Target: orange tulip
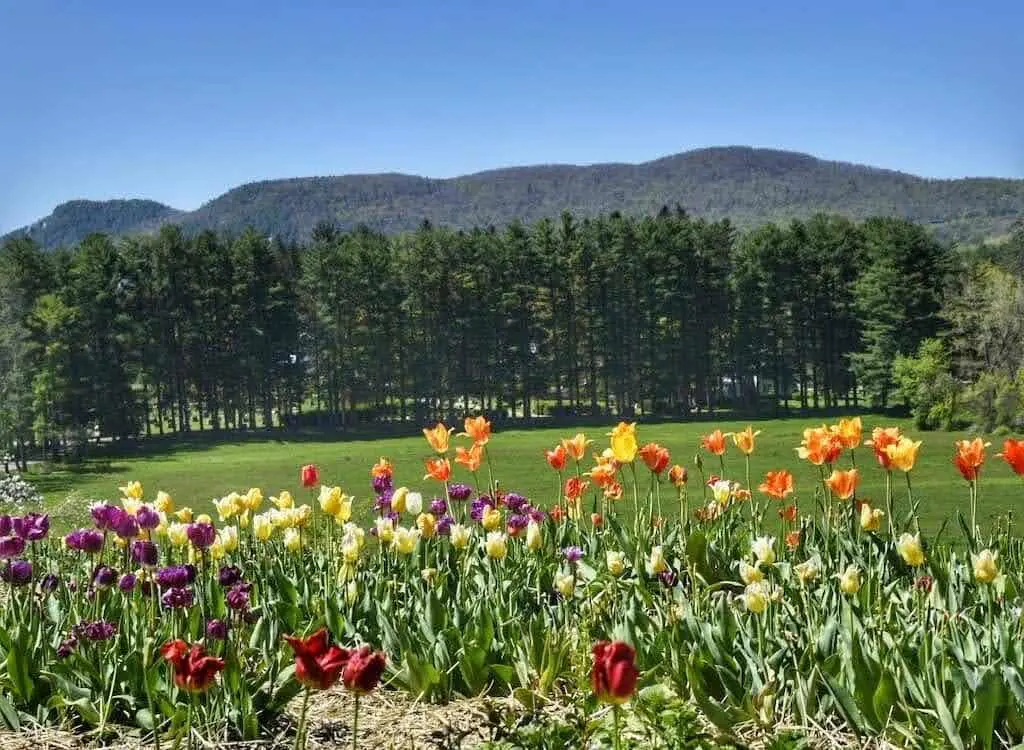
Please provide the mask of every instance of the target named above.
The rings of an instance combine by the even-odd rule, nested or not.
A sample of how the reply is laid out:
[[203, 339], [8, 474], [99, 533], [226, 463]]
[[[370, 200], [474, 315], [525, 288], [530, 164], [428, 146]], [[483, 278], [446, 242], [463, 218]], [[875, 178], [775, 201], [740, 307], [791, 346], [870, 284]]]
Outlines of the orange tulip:
[[834, 470], [826, 481], [827, 485], [837, 497], [844, 500], [849, 499], [855, 494], [859, 481], [859, 473], [857, 469], [852, 469], [847, 471], [839, 470]]
[[491, 423], [483, 416], [466, 417], [464, 421], [464, 432], [459, 434], [460, 437], [471, 437], [474, 443], [482, 446], [488, 443], [491, 432]]
[[782, 500], [794, 491], [794, 482], [792, 474], [787, 471], [771, 471], [766, 474], [764, 482], [758, 487], [759, 491], [774, 498]]
[[752, 426], [748, 426], [744, 431], [731, 433], [734, 443], [739, 450], [746, 455], [751, 455], [754, 451], [756, 437], [762, 431], [753, 431]]
[[623, 486], [618, 481], [614, 481], [603, 488], [604, 497], [610, 500], [618, 500], [622, 498], [623, 492]]
[[440, 482], [447, 482], [451, 475], [451, 464], [447, 458], [432, 458], [424, 460], [427, 473], [423, 479], [434, 479]]
[[678, 488], [686, 484], [688, 480], [688, 473], [686, 468], [677, 464], [672, 467], [669, 471], [669, 481]]
[[865, 445], [873, 448], [877, 461], [882, 468], [888, 470], [892, 467], [892, 462], [887, 449], [891, 445], [896, 445], [899, 441], [902, 433], [898, 427], [889, 427], [887, 428], [875, 427], [872, 432], [872, 438], [864, 443]]
[[726, 449], [725, 436], [719, 428], [708, 435], [702, 436], [701, 441], [702, 447], [710, 453], [721, 456], [723, 455]]
[[797, 506], [793, 505], [789, 505], [780, 509], [778, 512], [780, 518], [789, 523], [793, 522], [797, 519], [798, 511]]
[[665, 448], [656, 443], [648, 443], [639, 450], [639, 455], [649, 469], [654, 473], [660, 475], [668, 466], [670, 459], [669, 451]]
[[574, 460], [579, 461], [583, 458], [586, 452], [586, 448], [592, 441], [588, 440], [583, 433], [578, 433], [572, 439], [562, 439], [562, 446]]
[[482, 462], [483, 454], [483, 445], [475, 443], [468, 449], [458, 446], [456, 448], [456, 462], [463, 466], [472, 473], [478, 471]]
[[604, 521], [603, 516], [599, 513], [591, 513], [591, 520], [592, 526], [597, 527], [603, 526]]
[[565, 466], [567, 458], [567, 452], [563, 445], [559, 444], [552, 450], [545, 451], [545, 456], [548, 464], [556, 471], [562, 471]]
[[838, 436], [844, 448], [849, 449], [853, 449], [860, 445], [862, 434], [862, 421], [860, 417], [856, 417], [852, 419], [840, 419], [838, 424], [832, 428], [833, 432]]
[[801, 531], [800, 530], [787, 533], [785, 537], [785, 544], [790, 550], [794, 550], [799, 546], [801, 539]]
[[371, 468], [371, 474], [373, 477], [386, 476], [392, 476], [393, 472], [393, 466], [386, 457], [381, 457], [377, 463]]
[[565, 517], [565, 511], [561, 505], [554, 505], [549, 513], [550, 518], [556, 523], [560, 523]]
[[997, 455], [1005, 461], [1017, 475], [1024, 475], [1024, 440], [1006, 439], [1003, 446], [1003, 452]]
[[837, 460], [843, 449], [843, 445], [838, 435], [833, 432], [827, 427], [823, 425], [817, 428], [808, 428], [804, 430], [802, 445], [795, 449], [801, 459], [809, 460], [814, 465], [832, 464]]
[[449, 437], [455, 428], [446, 428], [443, 423], [438, 423], [434, 428], [424, 428], [422, 432], [433, 450], [439, 454], [443, 454], [447, 452], [449, 445]]
[[985, 449], [991, 444], [983, 442], [979, 437], [971, 441], [961, 440], [955, 443], [954, 463], [964, 478], [968, 481], [973, 481], [977, 479], [982, 465], [985, 460]]
[[572, 477], [566, 481], [564, 492], [566, 499], [570, 501], [576, 501], [580, 499], [589, 486], [589, 482], [582, 480], [577, 477]]
[[604, 464], [599, 464], [593, 468], [587, 475], [599, 486], [606, 488], [615, 481], [617, 470], [615, 464], [606, 463]]

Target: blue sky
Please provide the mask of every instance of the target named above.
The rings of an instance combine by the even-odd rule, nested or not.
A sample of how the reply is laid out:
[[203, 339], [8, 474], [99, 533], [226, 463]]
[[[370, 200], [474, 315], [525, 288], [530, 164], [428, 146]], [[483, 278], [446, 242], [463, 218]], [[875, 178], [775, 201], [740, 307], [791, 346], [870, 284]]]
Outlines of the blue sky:
[[641, 161], [696, 147], [738, 144], [779, 147], [933, 176], [987, 175], [1024, 177], [1024, 4], [1016, 0], [861, 0], [854, 2], [773, 0], [614, 2], [595, 0], [292, 2], [165, 2], [0, 0], [0, 233], [35, 220], [66, 199], [146, 196], [188, 210], [242, 182], [287, 176], [396, 171], [443, 177], [505, 165], [550, 162]]

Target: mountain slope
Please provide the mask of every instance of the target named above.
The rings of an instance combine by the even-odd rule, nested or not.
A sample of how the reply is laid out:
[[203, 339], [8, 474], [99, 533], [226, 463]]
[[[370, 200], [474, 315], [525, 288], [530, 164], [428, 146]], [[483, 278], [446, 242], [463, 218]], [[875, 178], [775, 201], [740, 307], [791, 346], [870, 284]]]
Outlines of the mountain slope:
[[15, 231], [12, 235], [27, 234], [44, 247], [55, 247], [77, 243], [90, 233], [103, 232], [114, 234], [134, 233], [158, 226], [162, 223], [175, 220], [182, 212], [155, 201], [139, 199], [98, 201], [86, 200], [73, 200], [57, 206], [51, 214], [31, 225]]
[[[209, 228], [237, 232], [248, 226], [290, 240], [308, 238], [317, 222], [327, 221], [346, 229], [361, 223], [390, 233], [413, 229], [424, 220], [461, 228], [556, 216], [565, 209], [581, 216], [613, 211], [635, 214], [655, 212], [665, 205], [680, 205], [692, 213], [711, 218], [729, 217], [742, 226], [805, 216], [824, 210], [858, 218], [881, 214], [902, 216], [934, 225], [943, 235], [974, 238], [999, 233], [1024, 215], [1024, 180], [978, 178], [935, 180], [865, 166], [820, 160], [804, 154], [746, 147], [724, 147], [691, 151], [640, 164], [550, 165], [498, 169], [450, 179], [434, 179], [398, 174], [297, 178], [250, 183], [230, 190], [192, 212], [178, 212], [153, 202], [127, 201], [93, 204], [93, 214], [83, 210], [79, 223], [62, 221], [60, 231], [31, 232], [46, 246], [70, 242], [90, 231], [128, 232], [150, 230], [162, 221], [174, 220], [191, 231]], [[73, 204], [65, 204], [44, 221], [49, 226]], [[139, 203], [151, 206], [147, 216], [133, 216]]]

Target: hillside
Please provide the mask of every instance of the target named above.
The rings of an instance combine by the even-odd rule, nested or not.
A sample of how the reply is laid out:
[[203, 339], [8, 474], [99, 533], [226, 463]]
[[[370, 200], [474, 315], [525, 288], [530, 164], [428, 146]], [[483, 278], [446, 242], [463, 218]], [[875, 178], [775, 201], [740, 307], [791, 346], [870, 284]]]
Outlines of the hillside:
[[724, 147], [691, 151], [640, 164], [548, 165], [498, 169], [450, 179], [434, 179], [398, 174], [357, 175], [284, 179], [251, 183], [232, 189], [191, 212], [180, 212], [153, 201], [77, 201], [59, 206], [52, 215], [24, 229], [48, 248], [74, 242], [94, 230], [120, 234], [150, 230], [163, 221], [176, 221], [192, 232], [207, 228], [239, 232], [248, 226], [285, 239], [306, 239], [317, 222], [328, 221], [344, 229], [362, 223], [389, 233], [416, 228], [423, 220], [458, 227], [507, 223], [514, 219], [532, 221], [567, 209], [581, 216], [613, 211], [635, 214], [655, 212], [664, 205], [680, 205], [695, 214], [711, 218], [729, 217], [743, 227], [765, 221], [807, 216], [824, 210], [858, 218], [874, 215], [898, 215], [931, 224], [941, 235], [969, 240], [999, 234], [1024, 215], [1024, 180], [977, 178], [934, 180], [872, 167], [821, 160], [804, 154], [746, 147]]

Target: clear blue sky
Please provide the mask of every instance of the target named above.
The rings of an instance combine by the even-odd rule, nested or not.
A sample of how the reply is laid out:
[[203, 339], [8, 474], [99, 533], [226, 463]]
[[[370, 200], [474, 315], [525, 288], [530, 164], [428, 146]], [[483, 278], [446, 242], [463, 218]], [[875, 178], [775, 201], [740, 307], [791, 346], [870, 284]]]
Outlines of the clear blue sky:
[[546, 162], [641, 161], [699, 146], [739, 144], [779, 147], [934, 176], [1024, 176], [1024, 3], [1019, 0], [725, 0], [711, 1], [491, 0], [324, 2], [197, 2], [0, 0], [0, 232], [42, 217], [61, 201], [76, 198], [148, 197], [188, 210], [240, 183], [264, 178], [359, 172], [398, 171], [443, 177], [504, 165]]

